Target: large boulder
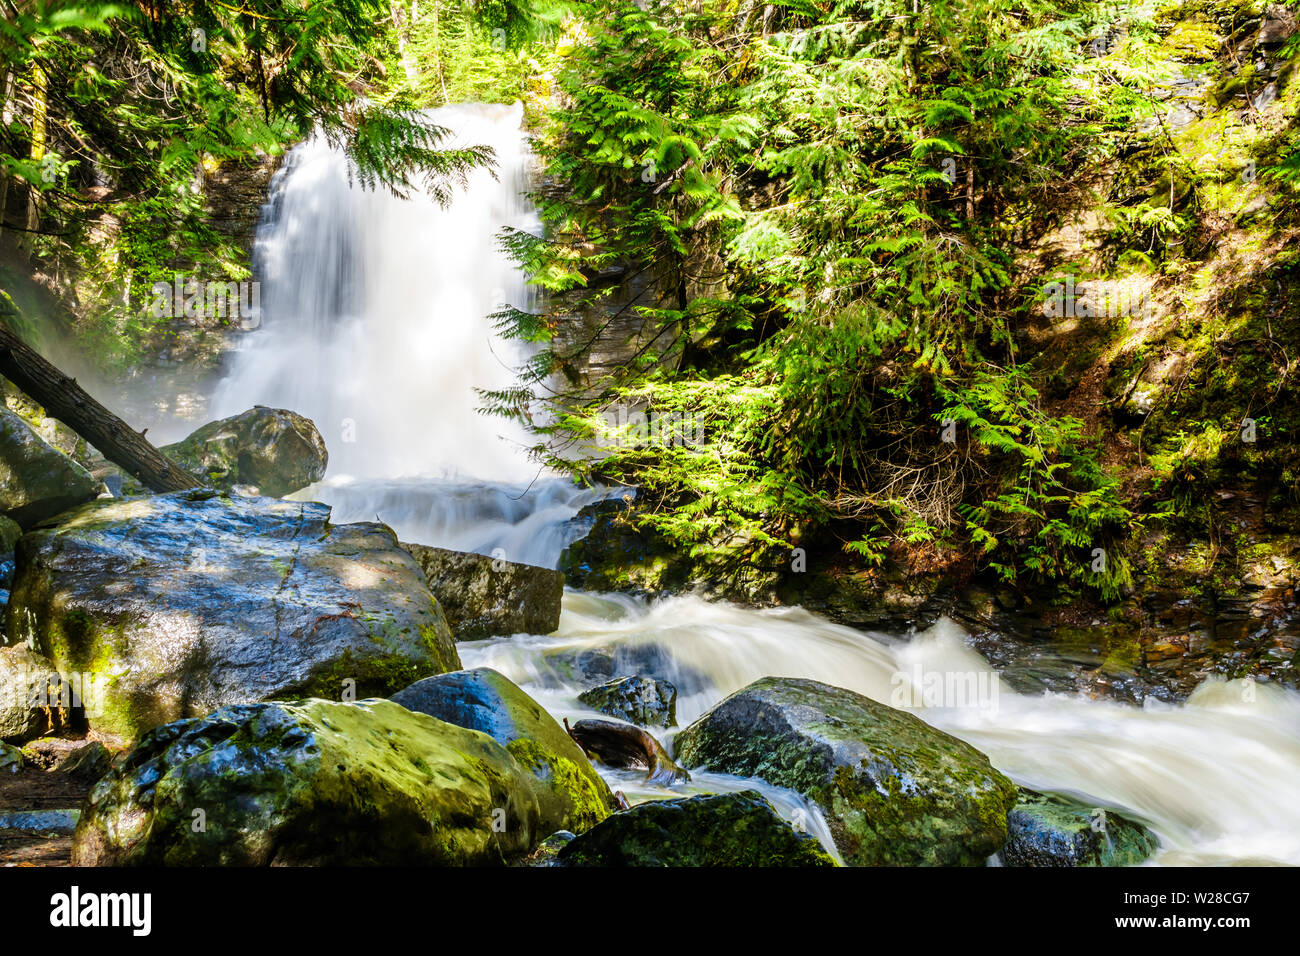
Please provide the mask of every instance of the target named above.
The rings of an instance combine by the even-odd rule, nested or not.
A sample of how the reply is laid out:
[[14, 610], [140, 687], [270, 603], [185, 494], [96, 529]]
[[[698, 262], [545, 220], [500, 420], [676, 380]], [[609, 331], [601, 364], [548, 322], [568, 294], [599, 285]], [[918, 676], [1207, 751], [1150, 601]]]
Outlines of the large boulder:
[[675, 738], [676, 758], [687, 766], [758, 778], [802, 793], [822, 806], [840, 854], [849, 865], [982, 865], [1007, 842], [1007, 815], [1018, 796], [1015, 786], [975, 748], [924, 723], [916, 717], [853, 692], [806, 679], [762, 678], [723, 700]]
[[0, 406], [0, 514], [26, 528], [95, 498], [103, 491], [102, 484], [84, 468], [46, 442], [19, 416], [7, 408]]
[[403, 543], [423, 569], [430, 588], [439, 600], [458, 640], [471, 640], [518, 633], [549, 634], [558, 628], [564, 584], [564, 576], [558, 571], [477, 554]]
[[52, 663], [23, 644], [0, 647], [0, 740], [13, 743], [22, 743], [61, 729], [70, 723], [73, 704], [70, 687], [63, 682]]
[[[264, 496], [279, 497], [293, 493], [323, 478], [328, 464], [328, 455], [323, 438], [312, 421], [290, 410], [256, 406], [248, 411], [204, 425], [179, 442], [161, 447], [162, 452], [212, 487], [228, 491], [237, 485], [246, 486]], [[128, 475], [122, 479], [121, 494], [142, 495], [147, 490]]]
[[1158, 840], [1143, 824], [1115, 810], [1090, 804], [1058, 794], [1045, 794], [1021, 788], [1019, 798], [1008, 818], [1009, 831], [1008, 842], [999, 855], [1004, 865], [1028, 867], [1097, 867], [1138, 865], [1158, 847]]
[[73, 865], [502, 865], [528, 852], [565, 823], [551, 811], [550, 787], [490, 736], [415, 713], [384, 699], [347, 703], [313, 700], [236, 706], [153, 730], [91, 790], [75, 833]]
[[751, 791], [646, 802], [619, 813], [562, 846], [554, 862], [563, 866], [638, 867], [803, 867], [836, 866], [835, 861], [811, 835], [797, 833], [759, 792]]
[[602, 713], [643, 726], [673, 727], [676, 723], [676, 709], [677, 689], [671, 682], [648, 677], [637, 676], [618, 678], [582, 692], [578, 697], [580, 702]]
[[614, 804], [613, 796], [584, 753], [548, 712], [505, 676], [487, 667], [438, 675], [423, 679], [392, 696], [392, 701], [412, 710], [464, 728], [486, 733], [552, 788], [547, 810], [554, 817], [565, 818], [561, 828], [579, 833], [605, 818]]
[[87, 711], [91, 727], [126, 736], [184, 717], [202, 715], [229, 704], [308, 695], [338, 699], [390, 694], [421, 677], [460, 668], [452, 634], [417, 565], [386, 525], [370, 523], [331, 526], [328, 505], [264, 498], [226, 498], [204, 489], [136, 499], [96, 501], [66, 515], [59, 525], [30, 532], [21, 541], [7, 624], [9, 643], [25, 642], [47, 656], [65, 675], [80, 674], [100, 705]]

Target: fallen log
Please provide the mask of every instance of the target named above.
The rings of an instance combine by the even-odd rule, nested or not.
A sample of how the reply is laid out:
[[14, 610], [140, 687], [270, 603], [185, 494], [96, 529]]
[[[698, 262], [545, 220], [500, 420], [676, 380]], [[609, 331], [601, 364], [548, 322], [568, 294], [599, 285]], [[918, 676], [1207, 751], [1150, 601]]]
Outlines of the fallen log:
[[168, 458], [131, 427], [88, 394], [72, 377], [66, 375], [19, 339], [4, 323], [0, 321], [0, 373], [43, 407], [48, 415], [64, 423], [108, 459], [141, 482], [146, 487], [156, 492], [178, 491], [202, 486], [202, 482]]
[[564, 724], [566, 731], [591, 759], [617, 769], [644, 769], [647, 774], [644, 782], [651, 782], [666, 786], [691, 780], [689, 773], [674, 762], [655, 738], [645, 730], [635, 726], [611, 721], [592, 719], [579, 720], [571, 728], [566, 717]]

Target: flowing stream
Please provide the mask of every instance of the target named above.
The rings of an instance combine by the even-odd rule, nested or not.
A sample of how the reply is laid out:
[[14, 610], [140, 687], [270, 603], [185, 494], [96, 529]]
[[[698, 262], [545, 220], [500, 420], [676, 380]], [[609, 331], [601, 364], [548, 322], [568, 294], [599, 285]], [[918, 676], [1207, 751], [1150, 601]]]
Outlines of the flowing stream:
[[[327, 479], [295, 496], [333, 504], [336, 522], [383, 519], [406, 540], [551, 566], [578, 532], [571, 520], [580, 508], [604, 495], [539, 471], [519, 449], [529, 439], [511, 425], [478, 414], [476, 389], [508, 386], [522, 353], [495, 335], [488, 316], [501, 301], [528, 308], [530, 291], [496, 245], [503, 226], [537, 231], [536, 217], [521, 196], [530, 162], [518, 107], [458, 106], [432, 111], [434, 121], [454, 129], [458, 142], [491, 144], [500, 162], [497, 177], [479, 171], [446, 210], [421, 195], [405, 200], [355, 185], [343, 157], [318, 140], [298, 146], [279, 175], [257, 241], [265, 326], [252, 335], [212, 399], [216, 415], [234, 414], [255, 403], [290, 408], [313, 418], [326, 438], [331, 458]], [[1144, 707], [1056, 694], [1016, 694], [1005, 688], [952, 621], [915, 635], [867, 633], [839, 626], [800, 609], [753, 610], [682, 595], [648, 603], [630, 596], [569, 591], [557, 633], [506, 637], [458, 645], [465, 667], [490, 666], [504, 672], [559, 717], [595, 716], [577, 701], [583, 660], [612, 660], [620, 673], [645, 673], [677, 683], [679, 725], [686, 725], [727, 694], [764, 675], [809, 677], [909, 708], [931, 724], [971, 742], [1018, 783], [1125, 810], [1145, 820], [1161, 839], [1156, 864], [1300, 863], [1300, 820], [1292, 803], [1300, 793], [1300, 693], [1244, 681], [1206, 683], [1180, 706], [1150, 702]], [[752, 781], [705, 772], [672, 790], [645, 785], [636, 774], [603, 771], [611, 784], [635, 800], [757, 786], [786, 814], [830, 843], [821, 814], [797, 795]], [[961, 675], [977, 693], [962, 706], [935, 706], [925, 687], [934, 675]]]

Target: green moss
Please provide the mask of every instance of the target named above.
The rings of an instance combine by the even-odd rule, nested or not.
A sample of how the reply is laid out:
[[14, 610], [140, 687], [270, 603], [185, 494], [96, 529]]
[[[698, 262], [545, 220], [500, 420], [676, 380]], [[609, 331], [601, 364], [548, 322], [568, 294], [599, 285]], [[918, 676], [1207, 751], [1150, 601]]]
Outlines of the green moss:
[[548, 749], [527, 738], [519, 738], [507, 744], [506, 749], [522, 764], [535, 772], [540, 771], [572, 804], [571, 825], [565, 828], [575, 833], [583, 832], [606, 818], [610, 812], [606, 800], [606, 792], [592, 778], [591, 774], [569, 759], [557, 755]]
[[[346, 687], [351, 686], [358, 700], [369, 697], [387, 697], [425, 677], [442, 672], [437, 664], [418, 661], [399, 653], [369, 655], [359, 660], [348, 648], [342, 656], [315, 670], [303, 684], [276, 695], [273, 699], [288, 700], [304, 697], [315, 697], [327, 700], [340, 700]], [[355, 685], [344, 685], [350, 679]]]

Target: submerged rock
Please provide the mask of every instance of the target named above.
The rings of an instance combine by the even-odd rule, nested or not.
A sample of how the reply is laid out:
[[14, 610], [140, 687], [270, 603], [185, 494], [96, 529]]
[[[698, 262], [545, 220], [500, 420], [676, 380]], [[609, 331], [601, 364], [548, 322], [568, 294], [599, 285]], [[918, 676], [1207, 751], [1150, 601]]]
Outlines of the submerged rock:
[[19, 416], [5, 407], [0, 407], [0, 515], [26, 528], [95, 498], [103, 491], [102, 484], [85, 469], [63, 453], [49, 445]]
[[500, 865], [524, 855], [565, 822], [551, 813], [546, 785], [504, 747], [485, 734], [452, 725], [385, 700], [344, 703], [313, 700], [296, 703], [266, 703], [228, 707], [205, 718], [181, 721], [155, 729], [90, 792], [74, 836], [73, 865]]
[[565, 577], [558, 571], [477, 554], [403, 543], [424, 571], [430, 588], [438, 599], [458, 640], [471, 640], [518, 633], [549, 634], [558, 628]]
[[[328, 464], [328, 455], [324, 441], [314, 422], [290, 410], [256, 406], [248, 411], [204, 425], [179, 442], [161, 447], [162, 452], [212, 487], [228, 491], [239, 485], [266, 496], [279, 497], [293, 493], [323, 478]], [[120, 492], [125, 495], [145, 494], [147, 490], [135, 479], [124, 475]]]
[[797, 833], [757, 791], [735, 793], [646, 802], [619, 813], [560, 848], [556, 863], [565, 866], [645, 867], [820, 867], [837, 865], [813, 836]]
[[586, 685], [605, 683], [630, 675], [635, 675], [672, 684], [681, 694], [691, 695], [707, 691], [714, 685], [705, 671], [678, 661], [669, 647], [662, 644], [616, 638], [597, 647], [561, 646], [543, 652], [547, 665], [561, 679]]
[[1131, 866], [1143, 862], [1158, 846], [1158, 840], [1144, 825], [1112, 809], [1097, 807], [1063, 795], [1040, 793], [1021, 787], [1019, 799], [1008, 817], [1009, 837], [1000, 855], [1003, 865], [1023, 867], [1074, 867]]
[[690, 774], [674, 762], [656, 738], [641, 728], [619, 722], [589, 719], [579, 720], [570, 728], [566, 720], [565, 726], [573, 740], [587, 753], [602, 764], [618, 769], [646, 770], [646, 781], [666, 786], [691, 780]]
[[489, 668], [458, 671], [426, 678], [391, 696], [392, 702], [457, 726], [485, 733], [505, 748], [549, 787], [553, 799], [548, 799], [547, 813], [570, 831], [583, 831], [606, 817], [614, 804], [611, 792], [583, 752], [558, 723], [541, 706], [505, 676]]
[[410, 555], [398, 547], [393, 531], [381, 524], [330, 525], [328, 505], [263, 498], [223, 498], [209, 490], [92, 503], [68, 514], [60, 525], [31, 532], [22, 539], [8, 622], [8, 641], [31, 643], [66, 674], [79, 674], [90, 727], [125, 736], [186, 716], [200, 716], [225, 705], [294, 696], [359, 697], [389, 694], [424, 676], [460, 668], [449, 626]]
[[1007, 815], [1017, 797], [1016, 787], [975, 748], [928, 725], [916, 717], [850, 691], [806, 679], [763, 677], [722, 701], [675, 738], [677, 759], [687, 766], [752, 777], [802, 793], [821, 805], [840, 853], [849, 865], [982, 865], [1007, 842]]
[[672, 683], [640, 676], [619, 678], [582, 692], [577, 699], [583, 703], [605, 714], [643, 726], [673, 727], [676, 723], [675, 706], [678, 692]]

